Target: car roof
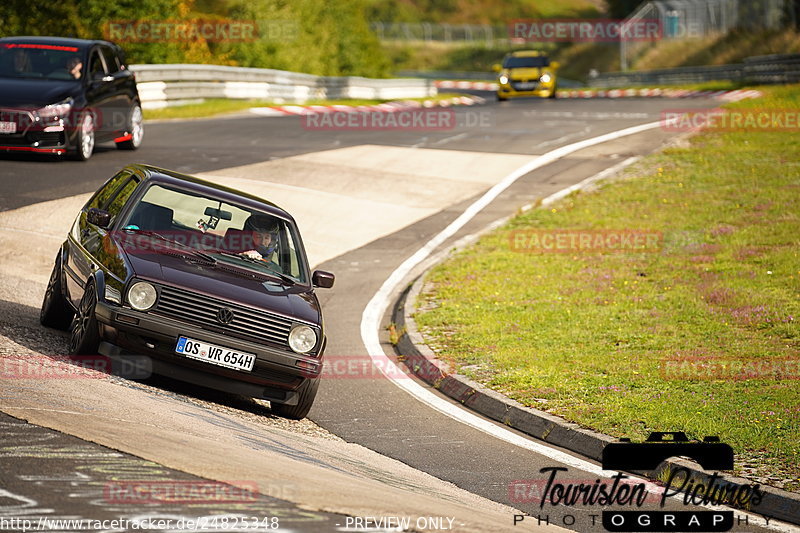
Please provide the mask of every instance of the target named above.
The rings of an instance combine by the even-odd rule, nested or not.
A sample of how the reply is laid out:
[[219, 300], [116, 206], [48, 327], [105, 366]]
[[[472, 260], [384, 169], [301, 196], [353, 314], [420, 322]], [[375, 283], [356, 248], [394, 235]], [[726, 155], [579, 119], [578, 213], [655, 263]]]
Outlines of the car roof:
[[533, 57], [546, 56], [545, 53], [533, 50], [524, 50], [520, 51], [515, 51], [508, 55], [515, 57]]
[[78, 48], [83, 50], [97, 44], [101, 44], [117, 48], [117, 45], [107, 41], [101, 40], [88, 40], [84, 39], [42, 36], [15, 36], [13, 37], [6, 37], [0, 38], [0, 43], [20, 43], [41, 44], [61, 46], [69, 46]]
[[257, 196], [192, 176], [146, 164], [135, 164], [124, 167], [136, 173], [143, 181], [168, 185], [174, 185], [193, 190], [200, 193], [210, 194], [229, 203], [241, 205], [262, 211], [294, 222], [293, 217], [286, 211], [275, 204]]

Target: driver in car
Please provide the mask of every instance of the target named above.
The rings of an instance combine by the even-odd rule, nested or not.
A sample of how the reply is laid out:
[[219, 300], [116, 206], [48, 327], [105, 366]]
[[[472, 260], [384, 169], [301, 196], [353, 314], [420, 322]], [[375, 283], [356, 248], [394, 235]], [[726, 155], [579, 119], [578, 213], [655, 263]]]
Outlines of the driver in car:
[[76, 56], [69, 59], [66, 64], [66, 69], [74, 79], [81, 79], [81, 72], [83, 64], [80, 58]]
[[242, 255], [255, 260], [272, 261], [272, 257], [278, 245], [278, 239], [279, 225], [278, 221], [271, 217], [263, 215], [251, 215], [246, 221], [243, 229], [251, 233], [254, 249], [241, 252]]

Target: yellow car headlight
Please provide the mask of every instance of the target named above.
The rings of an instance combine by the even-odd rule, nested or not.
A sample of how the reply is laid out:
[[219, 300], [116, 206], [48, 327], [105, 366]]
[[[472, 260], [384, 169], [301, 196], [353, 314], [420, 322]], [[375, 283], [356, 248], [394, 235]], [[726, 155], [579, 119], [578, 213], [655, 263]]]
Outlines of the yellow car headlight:
[[552, 78], [548, 73], [544, 73], [540, 78], [540, 81], [543, 83], [549, 83], [552, 79]]
[[507, 84], [509, 80], [509, 78], [505, 75], [501, 75], [499, 78], [499, 83], [503, 85]]

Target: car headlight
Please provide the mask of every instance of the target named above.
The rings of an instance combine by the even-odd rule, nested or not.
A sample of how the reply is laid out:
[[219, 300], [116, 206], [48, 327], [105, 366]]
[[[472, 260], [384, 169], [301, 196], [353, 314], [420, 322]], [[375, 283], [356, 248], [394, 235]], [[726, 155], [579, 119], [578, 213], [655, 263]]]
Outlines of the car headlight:
[[552, 78], [547, 72], [540, 77], [540, 81], [543, 83], [549, 83], [552, 79]]
[[155, 305], [157, 297], [157, 292], [154, 286], [147, 282], [142, 281], [134, 283], [129, 289], [127, 297], [128, 301], [132, 308], [141, 311], [147, 311]]
[[501, 75], [499, 78], [499, 83], [504, 85], [508, 83], [509, 79], [506, 75]]
[[73, 102], [72, 97], [58, 103], [46, 106], [35, 111], [35, 114], [42, 119], [48, 119], [58, 117], [65, 117], [70, 113]]
[[288, 338], [289, 344], [292, 350], [298, 353], [303, 354], [307, 353], [313, 349], [317, 341], [317, 336], [314, 330], [308, 326], [302, 325], [298, 325], [293, 328], [290, 333]]

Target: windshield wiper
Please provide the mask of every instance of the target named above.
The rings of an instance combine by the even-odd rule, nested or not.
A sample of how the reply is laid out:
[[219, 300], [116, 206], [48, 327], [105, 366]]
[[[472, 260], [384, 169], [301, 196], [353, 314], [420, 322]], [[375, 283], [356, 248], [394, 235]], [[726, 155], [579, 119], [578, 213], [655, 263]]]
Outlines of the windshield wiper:
[[124, 228], [125, 231], [129, 231], [155, 237], [171, 244], [177, 245], [194, 256], [203, 259], [208, 262], [212, 263], [216, 263], [216, 259], [210, 255], [184, 244], [164, 236], [152, 230], [144, 230], [136, 228]]
[[[255, 264], [264, 265], [265, 261], [258, 259], [254, 259], [247, 256], [226, 251], [220, 250], [212, 250], [212, 253], [216, 253], [221, 255], [245, 260]], [[281, 280], [288, 285], [293, 285], [297, 283], [294, 279], [280, 272], [271, 269], [266, 272], [259, 270], [259, 272], [268, 276], [280, 279]]]

